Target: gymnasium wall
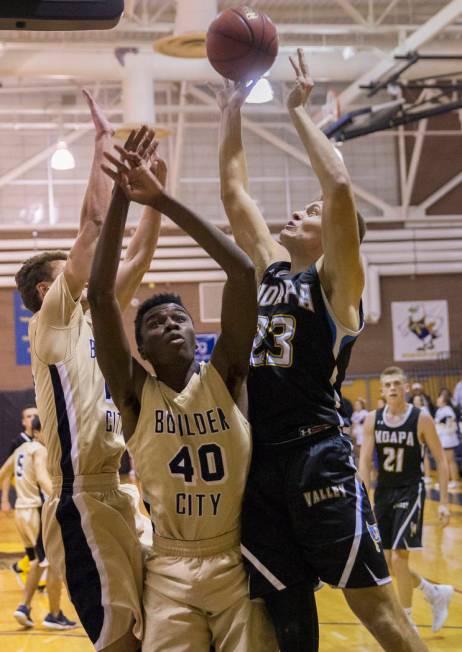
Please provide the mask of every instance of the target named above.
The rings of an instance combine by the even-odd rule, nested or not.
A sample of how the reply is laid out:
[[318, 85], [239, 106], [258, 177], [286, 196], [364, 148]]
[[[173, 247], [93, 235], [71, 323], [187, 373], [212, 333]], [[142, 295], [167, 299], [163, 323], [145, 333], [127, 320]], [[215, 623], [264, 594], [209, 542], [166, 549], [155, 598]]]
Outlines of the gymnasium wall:
[[[430, 300], [447, 299], [448, 303], [451, 350], [462, 350], [462, 295], [460, 291], [462, 280], [461, 275], [438, 275], [434, 276], [394, 277], [381, 278], [382, 318], [377, 325], [368, 325], [355, 346], [348, 372], [355, 376], [378, 374], [386, 366], [393, 363], [393, 350], [390, 301]], [[1, 363], [0, 390], [24, 389], [31, 386], [31, 376], [29, 366], [15, 366], [15, 342], [13, 304], [13, 294], [11, 290], [0, 290], [0, 359]], [[198, 284], [183, 283], [176, 285], [159, 284], [155, 288], [141, 287], [136, 298], [142, 301], [153, 293], [163, 291], [180, 293], [194, 319], [197, 332], [216, 332], [218, 324], [214, 323], [204, 323], [200, 321], [199, 298]], [[134, 349], [133, 323], [136, 312], [136, 307], [129, 307], [124, 321]], [[412, 362], [414, 363], [398, 363], [409, 372], [424, 372], [426, 363]]]

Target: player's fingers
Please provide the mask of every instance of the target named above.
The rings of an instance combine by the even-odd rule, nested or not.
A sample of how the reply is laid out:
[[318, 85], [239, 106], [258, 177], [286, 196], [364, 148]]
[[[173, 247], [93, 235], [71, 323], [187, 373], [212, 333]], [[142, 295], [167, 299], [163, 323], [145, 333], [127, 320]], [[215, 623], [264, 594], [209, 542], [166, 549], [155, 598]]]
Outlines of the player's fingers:
[[144, 138], [146, 133], [148, 129], [145, 125], [142, 125], [135, 134], [132, 145], [131, 150], [132, 151], [136, 151]]
[[303, 49], [302, 48], [298, 48], [297, 50], [299, 66], [302, 74], [305, 77], [309, 76], [308, 75], [308, 67], [305, 61]]
[[106, 159], [113, 165], [115, 166], [118, 172], [125, 171], [127, 170], [126, 165], [120, 160], [115, 157], [111, 154], [107, 152], [102, 153]]
[[135, 130], [131, 130], [129, 135], [124, 144], [124, 148], [128, 150], [132, 148], [133, 142], [135, 135]]
[[300, 71], [297, 65], [294, 60], [291, 56], [289, 56], [289, 60], [295, 72], [297, 77], [301, 76], [300, 75]]
[[111, 179], [117, 183], [118, 183], [118, 176], [114, 170], [104, 164], [101, 164], [101, 168], [105, 174], [111, 178]]

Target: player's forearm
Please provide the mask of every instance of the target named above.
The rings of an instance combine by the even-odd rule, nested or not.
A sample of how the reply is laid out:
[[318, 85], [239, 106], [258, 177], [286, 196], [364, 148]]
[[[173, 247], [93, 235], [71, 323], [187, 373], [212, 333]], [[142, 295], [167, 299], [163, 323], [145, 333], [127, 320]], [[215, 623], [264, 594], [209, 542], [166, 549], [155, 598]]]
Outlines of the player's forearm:
[[369, 492], [371, 485], [371, 478], [372, 464], [360, 459], [359, 466], [359, 475], [365, 486], [367, 491]]
[[8, 503], [9, 505], [9, 497], [10, 479], [9, 475], [3, 474], [2, 475], [0, 470], [1, 497], [1, 503], [5, 505]]
[[335, 151], [329, 140], [319, 128], [317, 127], [303, 107], [300, 106], [289, 110], [289, 114], [308, 155], [313, 169], [320, 183], [324, 195], [343, 189], [347, 189], [350, 185], [349, 176], [345, 166]]
[[105, 160], [103, 154], [104, 151], [111, 151], [112, 147], [112, 141], [110, 133], [104, 133], [95, 140], [95, 148], [89, 178], [81, 210], [80, 219], [80, 230], [84, 227], [87, 222], [94, 220], [100, 221], [106, 215], [111, 198], [112, 188], [112, 182], [102, 170], [101, 165]]
[[228, 237], [215, 226], [197, 215], [169, 195], [163, 194], [156, 203], [156, 207], [167, 216], [178, 226], [188, 233], [218, 264], [224, 270], [228, 277], [249, 273], [254, 273], [253, 265], [245, 253]]
[[248, 179], [247, 164], [242, 139], [241, 115], [239, 108], [230, 107], [226, 107], [221, 114], [219, 159], [220, 169], [221, 196], [224, 201], [228, 195], [232, 195], [238, 190], [248, 190]]
[[117, 187], [113, 194], [108, 211], [96, 249], [90, 276], [88, 296], [92, 310], [96, 307], [98, 301], [103, 295], [114, 294], [117, 272], [119, 264], [126, 221], [128, 212], [129, 202], [121, 190]]
[[116, 292], [119, 303], [122, 310], [129, 304], [131, 299], [139, 286], [145, 273], [149, 271], [151, 263], [157, 243], [160, 231], [161, 219], [160, 212], [149, 206], [145, 206], [143, 213], [135, 232], [130, 240], [123, 260], [120, 264], [116, 280]]
[[448, 488], [449, 472], [447, 463], [446, 458], [443, 453], [443, 455], [437, 462], [437, 471], [438, 479], [440, 490], [440, 504], [448, 504]]

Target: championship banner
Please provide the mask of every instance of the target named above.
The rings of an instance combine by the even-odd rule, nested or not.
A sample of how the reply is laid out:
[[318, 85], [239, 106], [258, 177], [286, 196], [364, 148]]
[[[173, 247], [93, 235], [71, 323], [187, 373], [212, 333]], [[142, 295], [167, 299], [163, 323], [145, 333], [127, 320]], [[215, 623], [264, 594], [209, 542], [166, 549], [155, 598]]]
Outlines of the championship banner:
[[30, 365], [31, 363], [30, 350], [28, 332], [28, 326], [32, 313], [23, 306], [21, 295], [16, 290], [14, 293], [14, 313], [15, 329], [16, 351], [16, 365]]
[[396, 362], [403, 361], [410, 361], [442, 359], [449, 358], [450, 345], [449, 334], [448, 305], [446, 300], [432, 301], [391, 302], [394, 359]]
[[202, 333], [200, 334], [196, 334], [196, 345], [195, 358], [197, 362], [208, 362], [211, 356], [213, 349], [218, 338], [218, 333]]

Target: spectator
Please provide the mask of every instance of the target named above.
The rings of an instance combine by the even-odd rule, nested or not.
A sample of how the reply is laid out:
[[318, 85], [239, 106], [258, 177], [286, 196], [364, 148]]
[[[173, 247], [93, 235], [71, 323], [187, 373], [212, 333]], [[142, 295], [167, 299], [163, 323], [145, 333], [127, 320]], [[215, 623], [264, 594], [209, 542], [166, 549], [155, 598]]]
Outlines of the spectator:
[[435, 415], [435, 421], [437, 432], [440, 438], [446, 456], [449, 469], [449, 480], [448, 489], [457, 489], [459, 486], [459, 473], [453, 450], [458, 446], [459, 442], [457, 431], [457, 424], [456, 415], [447, 392], [443, 390], [438, 397], [437, 402], [437, 409]]
[[406, 398], [407, 402], [412, 403], [414, 396], [420, 396], [422, 399], [425, 406], [429, 412], [432, 417], [435, 412], [435, 408], [432, 400], [429, 395], [424, 392], [422, 384], [418, 382], [414, 382], [411, 387], [411, 392]]
[[368, 413], [366, 406], [365, 399], [358, 397], [353, 406], [354, 410], [351, 417], [352, 427], [352, 436], [355, 446], [359, 449], [363, 441], [363, 427], [364, 421]]

